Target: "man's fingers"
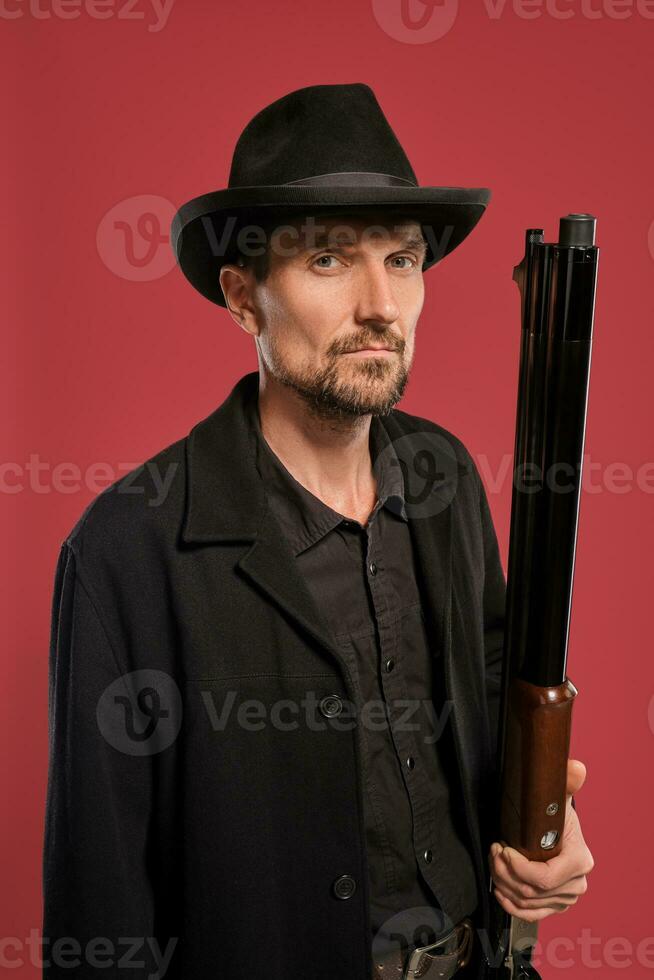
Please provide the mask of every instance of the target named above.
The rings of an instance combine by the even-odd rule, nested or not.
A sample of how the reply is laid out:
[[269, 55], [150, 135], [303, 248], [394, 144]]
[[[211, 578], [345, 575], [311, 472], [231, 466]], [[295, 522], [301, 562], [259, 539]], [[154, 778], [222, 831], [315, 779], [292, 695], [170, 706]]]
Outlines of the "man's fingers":
[[512, 901], [504, 896], [495, 887], [494, 894], [497, 900], [504, 909], [510, 914], [524, 921], [528, 921], [532, 922], [539, 921], [551, 914], [565, 912], [569, 907], [565, 905], [557, 904], [548, 908], [534, 909], [528, 909], [519, 907]]
[[501, 859], [494, 859], [491, 866], [494, 882], [515, 901], [519, 900], [532, 901], [536, 903], [550, 904], [554, 901], [558, 901], [572, 903], [588, 890], [586, 876], [580, 875], [566, 882], [564, 888], [547, 890], [538, 889], [517, 878]]
[[577, 852], [573, 855], [563, 851], [555, 857], [543, 862], [531, 861], [514, 848], [506, 847], [499, 853], [499, 858], [505, 862], [513, 877], [530, 885], [540, 893], [547, 892], [556, 892], [571, 879], [588, 874], [592, 870], [593, 864], [592, 857], [588, 850], [588, 859], [584, 866], [579, 867], [579, 856]]
[[585, 765], [580, 760], [568, 759], [567, 770], [567, 780], [566, 791], [569, 803], [569, 798], [577, 793], [583, 785], [585, 781], [587, 772]]
[[503, 885], [495, 885], [495, 890], [510, 900], [518, 908], [525, 909], [539, 909], [552, 908], [556, 909], [562, 906], [568, 908], [575, 904], [579, 899], [579, 895], [569, 894], [562, 894], [554, 897], [546, 898], [526, 898]]

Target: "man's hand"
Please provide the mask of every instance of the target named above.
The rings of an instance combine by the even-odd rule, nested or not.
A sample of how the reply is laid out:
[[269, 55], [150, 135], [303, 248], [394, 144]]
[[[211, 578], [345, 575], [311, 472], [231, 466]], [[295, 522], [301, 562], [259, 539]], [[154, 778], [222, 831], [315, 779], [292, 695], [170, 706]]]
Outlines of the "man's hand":
[[587, 770], [581, 761], [568, 759], [566, 812], [561, 850], [558, 855], [544, 862], [530, 861], [514, 848], [495, 842], [490, 846], [489, 865], [495, 887], [493, 893], [505, 911], [523, 920], [532, 922], [540, 920], [556, 912], [565, 912], [587, 889], [587, 876], [594, 867], [593, 857], [584, 840], [577, 815], [570, 801], [584, 783]]

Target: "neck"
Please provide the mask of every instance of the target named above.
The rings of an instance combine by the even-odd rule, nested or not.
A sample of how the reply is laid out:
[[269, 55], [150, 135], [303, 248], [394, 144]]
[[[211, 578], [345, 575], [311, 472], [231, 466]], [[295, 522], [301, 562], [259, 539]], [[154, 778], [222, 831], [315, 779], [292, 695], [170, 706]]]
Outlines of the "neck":
[[337, 512], [365, 523], [376, 502], [376, 486], [369, 450], [370, 414], [342, 421], [323, 420], [310, 414], [304, 401], [298, 393], [273, 379], [262, 375], [260, 379], [258, 409], [262, 433], [267, 443], [286, 468], [299, 483]]

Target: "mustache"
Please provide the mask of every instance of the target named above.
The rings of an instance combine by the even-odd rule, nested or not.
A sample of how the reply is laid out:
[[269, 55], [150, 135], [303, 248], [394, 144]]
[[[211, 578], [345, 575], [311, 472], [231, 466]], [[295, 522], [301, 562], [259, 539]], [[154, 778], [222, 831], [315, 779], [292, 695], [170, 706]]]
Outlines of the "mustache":
[[404, 351], [407, 342], [401, 337], [390, 334], [378, 334], [363, 336], [360, 334], [350, 339], [340, 339], [332, 344], [328, 352], [331, 355], [336, 355], [368, 347], [374, 347], [383, 346], [400, 353]]

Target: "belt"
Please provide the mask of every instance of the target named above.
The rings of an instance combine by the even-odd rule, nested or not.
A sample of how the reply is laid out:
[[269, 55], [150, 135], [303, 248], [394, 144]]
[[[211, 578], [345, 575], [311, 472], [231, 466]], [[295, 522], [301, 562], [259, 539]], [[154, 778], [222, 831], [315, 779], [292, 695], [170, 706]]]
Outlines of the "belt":
[[374, 957], [372, 980], [438, 980], [445, 980], [454, 976], [458, 970], [467, 965], [471, 957], [473, 941], [473, 930], [472, 921], [468, 918], [463, 918], [446, 936], [434, 943], [426, 946], [414, 948], [410, 953], [402, 949], [397, 949], [388, 954]]

